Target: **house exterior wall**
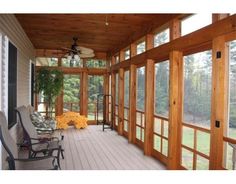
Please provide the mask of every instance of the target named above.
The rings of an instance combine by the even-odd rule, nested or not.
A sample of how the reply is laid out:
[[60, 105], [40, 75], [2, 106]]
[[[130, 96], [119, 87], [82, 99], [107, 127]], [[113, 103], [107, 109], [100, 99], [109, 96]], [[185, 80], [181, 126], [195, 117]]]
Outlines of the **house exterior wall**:
[[[34, 47], [21, 26], [13, 14], [0, 14], [0, 34], [7, 37], [11, 43], [13, 43], [17, 48], [17, 106], [30, 104], [30, 97], [29, 99], [30, 91], [30, 60], [33, 61], [35, 60], [35, 52]], [[2, 67], [4, 61], [1, 57], [0, 62], [1, 68], [0, 74], [1, 84], [0, 82], [1, 87], [0, 94], [1, 98], [0, 99], [0, 110], [4, 110], [4, 97], [6, 100], [7, 96], [4, 93], [3, 82], [4, 84], [4, 73]], [[17, 143], [22, 139], [22, 132], [21, 128], [18, 123], [9, 130], [11, 134]], [[0, 169], [7, 169], [7, 163], [5, 162], [6, 154], [4, 149], [0, 147], [0, 153], [2, 153], [2, 158], [0, 162]]]

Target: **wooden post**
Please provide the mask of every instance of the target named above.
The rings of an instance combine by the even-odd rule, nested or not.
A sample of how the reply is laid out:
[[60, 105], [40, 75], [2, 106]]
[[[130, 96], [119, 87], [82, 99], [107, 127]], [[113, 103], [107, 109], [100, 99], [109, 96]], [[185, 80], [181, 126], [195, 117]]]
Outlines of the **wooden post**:
[[154, 35], [152, 34], [147, 34], [146, 37], [146, 50], [149, 50], [153, 48], [154, 46]]
[[82, 72], [81, 76], [80, 74], [81, 80], [79, 81], [83, 81], [81, 83], [80, 98], [80, 111], [81, 115], [83, 115], [87, 116], [88, 106], [88, 73], [86, 72]]
[[62, 58], [60, 56], [58, 59], [58, 67], [61, 67], [62, 65]]
[[[223, 136], [224, 130], [227, 124], [227, 120], [228, 98], [228, 48], [225, 42], [224, 36], [220, 36], [213, 40], [213, 49], [212, 56], [213, 60], [212, 65], [212, 101], [211, 131], [211, 138], [210, 165], [210, 169], [222, 169], [223, 157]], [[216, 128], [216, 121], [220, 121], [220, 126]]]
[[129, 102], [130, 106], [129, 113], [129, 119], [128, 136], [128, 141], [132, 143], [136, 142], [135, 141], [135, 133], [136, 115], [136, 75], [137, 71], [136, 70], [136, 66], [131, 64], [130, 67], [129, 87], [130, 88], [129, 93]]
[[[111, 74], [111, 94], [113, 98], [112, 98], [113, 100], [112, 104], [113, 104], [112, 108], [113, 110], [113, 114], [112, 117], [113, 115], [113, 119], [112, 123], [114, 128], [115, 124], [115, 82], [116, 82], [115, 78], [115, 74], [113, 71]], [[111, 65], [114, 65], [115, 63], [115, 58], [116, 57], [112, 56]]]
[[170, 88], [169, 93], [170, 99], [169, 118], [169, 134], [168, 155], [168, 159], [167, 168], [170, 169], [178, 169], [180, 164], [180, 160], [181, 136], [181, 128], [182, 114], [182, 110], [183, 82], [183, 57], [181, 52], [177, 51], [172, 51], [170, 54]]
[[[60, 95], [58, 95], [57, 99], [56, 97], [55, 106], [55, 115], [58, 116], [62, 115], [63, 113], [63, 88], [62, 91]], [[62, 65], [62, 59], [60, 56], [58, 59], [58, 67], [61, 67]]]
[[130, 56], [133, 57], [137, 54], [137, 45], [134, 43], [133, 42], [130, 46]]
[[[102, 93], [106, 94], [109, 94], [109, 74], [105, 74], [103, 75], [104, 79], [104, 92]], [[109, 101], [108, 97], [105, 97], [104, 105], [106, 106], [105, 110], [106, 109], [103, 113], [104, 116], [107, 121], [108, 121], [109, 117]]]
[[180, 37], [181, 35], [181, 23], [179, 19], [172, 19], [174, 20], [170, 21], [170, 41]]
[[151, 155], [153, 147], [153, 133], [154, 115], [154, 80], [155, 70], [154, 68], [155, 64], [154, 60], [148, 59], [146, 62], [145, 82], [145, 129], [144, 148], [144, 154], [147, 155]]
[[124, 70], [125, 69], [121, 68], [119, 70], [119, 89], [118, 93], [119, 97], [119, 108], [118, 113], [119, 117], [118, 130], [118, 134], [121, 135], [123, 134], [123, 130], [124, 114]]
[[63, 88], [62, 91], [60, 95], [56, 98], [55, 111], [55, 115], [58, 116], [62, 115], [63, 113]]
[[120, 62], [124, 61], [125, 59], [125, 54], [123, 48], [120, 52], [119, 56]]

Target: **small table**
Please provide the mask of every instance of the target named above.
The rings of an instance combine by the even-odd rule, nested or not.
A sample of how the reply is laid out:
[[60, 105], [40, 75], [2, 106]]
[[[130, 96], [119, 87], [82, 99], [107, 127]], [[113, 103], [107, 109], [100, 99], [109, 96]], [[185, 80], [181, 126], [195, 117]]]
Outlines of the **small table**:
[[87, 119], [86, 117], [79, 114], [79, 113], [69, 111], [64, 113], [62, 113], [64, 114], [60, 116], [56, 116], [57, 126], [58, 129], [67, 129], [70, 124], [74, 124], [75, 128], [79, 129], [84, 128], [88, 127], [87, 126]]

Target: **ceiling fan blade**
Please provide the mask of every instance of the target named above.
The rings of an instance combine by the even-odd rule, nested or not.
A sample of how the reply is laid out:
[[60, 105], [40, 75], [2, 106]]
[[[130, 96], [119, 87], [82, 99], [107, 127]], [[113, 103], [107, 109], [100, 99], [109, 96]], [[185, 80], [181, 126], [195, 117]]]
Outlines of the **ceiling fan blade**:
[[79, 56], [82, 58], [91, 58], [95, 56], [95, 54], [93, 53], [89, 54], [80, 54]]
[[80, 46], [75, 47], [79, 50], [80, 50], [81, 54], [92, 54], [94, 52], [93, 49], [88, 48]]
[[73, 52], [78, 52], [78, 50], [74, 50], [69, 48], [61, 47], [61, 49]]

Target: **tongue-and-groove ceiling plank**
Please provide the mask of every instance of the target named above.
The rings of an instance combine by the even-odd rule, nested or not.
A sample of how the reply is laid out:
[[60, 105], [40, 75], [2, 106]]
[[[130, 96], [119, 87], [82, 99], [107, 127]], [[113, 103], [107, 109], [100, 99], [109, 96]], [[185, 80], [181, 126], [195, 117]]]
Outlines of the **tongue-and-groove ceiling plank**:
[[[72, 38], [77, 35], [78, 39], [78, 45], [88, 47], [100, 52], [107, 52], [113, 50], [128, 41], [134, 40], [143, 35], [151, 29], [149, 28], [160, 26], [176, 16], [176, 14], [15, 14], [16, 17], [20, 23], [36, 49], [59, 49], [62, 47], [70, 47], [72, 43]], [[106, 19], [109, 24], [108, 26], [105, 25]]]

